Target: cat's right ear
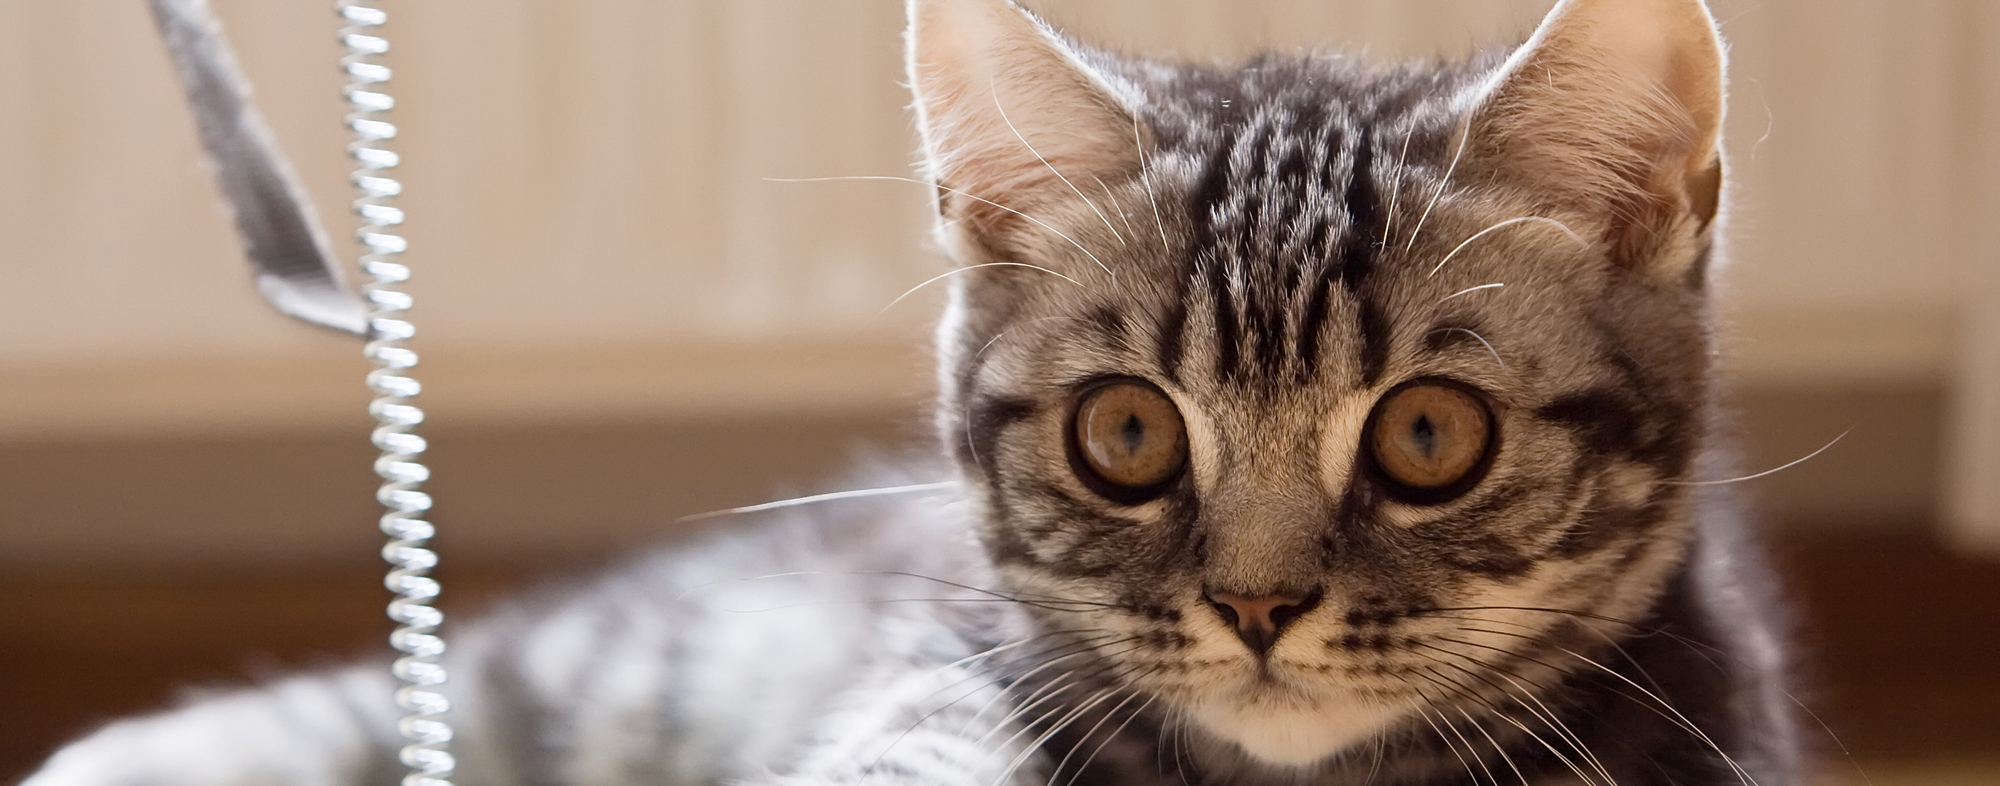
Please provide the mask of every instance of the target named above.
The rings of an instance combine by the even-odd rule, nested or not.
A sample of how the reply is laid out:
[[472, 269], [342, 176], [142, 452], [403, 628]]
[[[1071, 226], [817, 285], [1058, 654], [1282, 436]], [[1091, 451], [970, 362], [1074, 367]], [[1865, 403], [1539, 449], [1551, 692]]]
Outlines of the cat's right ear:
[[1061, 216], [1092, 201], [1084, 195], [1139, 171], [1141, 130], [1109, 81], [1045, 24], [1008, 0], [908, 0], [907, 68], [923, 145], [925, 173], [937, 187], [937, 207], [947, 247], [963, 262], [1024, 250], [1027, 237], [1050, 230], [1036, 222], [1059, 223]]
[[1473, 99], [1467, 160], [1577, 213], [1592, 216], [1599, 226], [1575, 228], [1602, 238], [1613, 260], [1667, 281], [1686, 281], [1699, 272], [1703, 239], [1718, 211], [1723, 173], [1721, 139], [1725, 102], [1725, 53], [1714, 21], [1702, 0], [1560, 0], [1527, 44], [1521, 47]]

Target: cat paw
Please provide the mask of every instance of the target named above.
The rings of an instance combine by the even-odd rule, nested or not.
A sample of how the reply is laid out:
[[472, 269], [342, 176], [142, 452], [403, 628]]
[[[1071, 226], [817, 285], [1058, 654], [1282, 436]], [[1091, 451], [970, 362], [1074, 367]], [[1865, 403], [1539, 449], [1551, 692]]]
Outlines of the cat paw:
[[247, 729], [237, 740], [216, 739], [209, 729], [193, 728], [156, 719], [119, 722], [61, 749], [19, 786], [279, 786], [288, 782], [275, 773], [247, 766], [239, 746], [256, 733]]
[[[218, 695], [166, 713], [112, 723], [59, 750], [19, 786], [348, 786], [362, 783], [394, 754], [368, 738], [365, 725], [347, 708], [354, 703], [342, 695], [373, 687], [374, 675], [354, 674], [325, 678], [299, 677], [258, 690]], [[390, 722], [385, 718], [375, 724], [386, 728]], [[369, 691], [387, 697], [388, 690]]]

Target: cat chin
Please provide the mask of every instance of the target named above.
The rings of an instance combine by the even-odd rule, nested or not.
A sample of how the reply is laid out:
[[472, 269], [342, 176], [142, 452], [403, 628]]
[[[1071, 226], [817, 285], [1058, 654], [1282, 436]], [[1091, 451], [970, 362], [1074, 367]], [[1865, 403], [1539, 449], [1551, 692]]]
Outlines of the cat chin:
[[1387, 709], [1364, 701], [1335, 699], [1306, 702], [1291, 697], [1254, 697], [1209, 701], [1189, 707], [1194, 720], [1215, 737], [1233, 743], [1254, 760], [1273, 766], [1304, 767], [1316, 764], [1360, 742], [1382, 729], [1391, 719]]

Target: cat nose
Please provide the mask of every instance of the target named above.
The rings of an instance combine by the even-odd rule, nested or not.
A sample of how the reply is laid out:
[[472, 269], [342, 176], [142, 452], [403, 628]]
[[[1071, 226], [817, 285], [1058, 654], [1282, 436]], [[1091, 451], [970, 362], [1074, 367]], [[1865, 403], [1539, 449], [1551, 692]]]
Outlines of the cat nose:
[[1211, 589], [1204, 589], [1204, 598], [1235, 631], [1241, 640], [1255, 653], [1261, 656], [1270, 650], [1286, 626], [1310, 611], [1319, 604], [1323, 593], [1318, 587], [1307, 592], [1266, 594], [1252, 596]]

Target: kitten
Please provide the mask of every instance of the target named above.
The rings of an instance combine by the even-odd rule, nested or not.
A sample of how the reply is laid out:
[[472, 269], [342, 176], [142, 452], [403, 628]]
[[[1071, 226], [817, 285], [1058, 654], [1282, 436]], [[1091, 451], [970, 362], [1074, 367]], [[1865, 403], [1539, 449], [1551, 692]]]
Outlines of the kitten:
[[[1699, 0], [1563, 0], [1524, 46], [1455, 63], [1372, 66], [1341, 56], [1263, 57], [1233, 68], [1124, 58], [1074, 44], [1007, 0], [910, 0], [910, 76], [942, 245], [961, 267], [940, 331], [940, 428], [958, 491], [803, 507], [764, 524], [734, 523], [577, 588], [521, 604], [460, 634], [450, 655], [460, 781], [469, 784], [1208, 784], [1794, 784], [1800, 762], [1762, 570], [1729, 510], [1699, 480], [1709, 427], [1712, 346], [1706, 291], [1719, 217], [1724, 50]], [[390, 678], [374, 665], [209, 699], [165, 715], [116, 723], [58, 753], [28, 786], [383, 783], [396, 774]]]

